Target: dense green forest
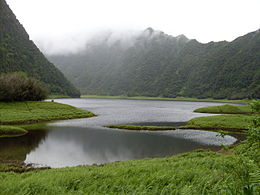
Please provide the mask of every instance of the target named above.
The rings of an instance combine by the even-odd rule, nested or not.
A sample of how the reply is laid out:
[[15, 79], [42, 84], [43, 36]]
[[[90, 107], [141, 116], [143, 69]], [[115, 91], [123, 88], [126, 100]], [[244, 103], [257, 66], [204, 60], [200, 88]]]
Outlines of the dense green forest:
[[52, 94], [63, 94], [75, 97], [80, 96], [79, 92], [64, 76], [54, 65], [50, 63], [31, 40], [23, 27], [19, 22], [5, 1], [6, 0], [0, 0], [0, 73], [15, 72], [25, 72], [29, 76], [33, 77], [45, 83], [46, 86]]
[[240, 37], [231, 42], [210, 42], [204, 45], [193, 39], [191, 40], [182, 35], [175, 37], [166, 34], [149, 28], [138, 35], [134, 37], [126, 44], [121, 39], [111, 41], [109, 35], [104, 35], [104, 38], [97, 41], [89, 41], [84, 51], [79, 52], [75, 54], [63, 55], [49, 55], [48, 57], [70, 80], [74, 84], [81, 89], [82, 94], [109, 95], [144, 96], [150, 96], [173, 97], [180, 96], [202, 98], [223, 98], [236, 99], [245, 98], [260, 98], [260, 32], [256, 31]]

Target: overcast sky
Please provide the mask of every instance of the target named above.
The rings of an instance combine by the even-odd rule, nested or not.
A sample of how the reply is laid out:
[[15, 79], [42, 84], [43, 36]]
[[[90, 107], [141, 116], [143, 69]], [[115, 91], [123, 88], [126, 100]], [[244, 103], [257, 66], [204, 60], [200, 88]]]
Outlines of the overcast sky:
[[181, 34], [185, 34], [188, 38], [194, 38], [201, 42], [205, 43], [211, 41], [232, 40], [237, 37], [260, 28], [260, 0], [6, 0], [19, 20], [26, 29], [30, 36], [42, 49], [59, 50], [71, 48], [79, 48], [83, 46], [86, 39], [97, 32], [109, 29], [119, 31], [130, 31], [143, 30], [149, 27], [163, 31], [174, 36]]

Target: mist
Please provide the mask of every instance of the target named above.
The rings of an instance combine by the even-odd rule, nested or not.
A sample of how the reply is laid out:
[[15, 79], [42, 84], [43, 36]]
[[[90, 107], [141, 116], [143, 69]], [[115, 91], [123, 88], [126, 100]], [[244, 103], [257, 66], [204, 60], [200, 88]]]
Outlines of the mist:
[[162, 31], [169, 35], [176, 36], [183, 34], [191, 39], [195, 39], [202, 43], [206, 43], [212, 41], [220, 41], [224, 40], [231, 41], [237, 37], [258, 29], [260, 25], [259, 21], [260, 15], [259, 9], [260, 5], [260, 0], [254, 0], [247, 1], [241, 0], [231, 0], [227, 1], [223, 0], [212, 1], [202, 0], [195, 1], [191, 0], [164, 0], [163, 2], [158, 0], [144, 0], [140, 1], [136, 0], [126, 1], [115, 0], [107, 1], [103, 0], [91, 1], [79, 0], [75, 1], [69, 0], [25, 0], [21, 1], [11, 0], [7, 0], [7, 2], [32, 39], [43, 52], [48, 54], [75, 53], [83, 49], [89, 40], [99, 36], [104, 32], [112, 32], [113, 36], [122, 37], [128, 36], [129, 37], [149, 27]]
[[91, 33], [79, 33], [76, 35], [70, 34], [64, 35], [57, 37], [50, 37], [47, 39], [43, 38], [35, 41], [36, 44], [44, 54], [49, 55], [65, 55], [78, 53], [94, 45], [97, 45], [105, 41], [108, 46], [113, 44], [118, 41], [120, 41], [121, 46], [127, 48], [131, 47], [135, 42], [135, 38], [144, 31], [138, 30], [119, 30], [105, 29], [107, 30], [102, 30]]

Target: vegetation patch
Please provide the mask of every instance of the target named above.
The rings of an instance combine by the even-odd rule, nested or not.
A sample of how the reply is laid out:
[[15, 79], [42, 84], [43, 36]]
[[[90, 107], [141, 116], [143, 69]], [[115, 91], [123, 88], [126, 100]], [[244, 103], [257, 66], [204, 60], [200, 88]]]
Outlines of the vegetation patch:
[[122, 129], [135, 130], [148, 130], [152, 131], [159, 130], [166, 130], [187, 129], [192, 129], [207, 130], [220, 131], [239, 132], [243, 133], [247, 132], [249, 128], [252, 124], [252, 122], [257, 115], [247, 115], [237, 114], [234, 114], [230, 115], [223, 115], [209, 116], [193, 118], [187, 122], [189, 124], [185, 125], [176, 127], [166, 126], [153, 126], [131, 125], [109, 125], [105, 127], [112, 128]]
[[134, 125], [109, 125], [104, 127], [113, 128], [120, 129], [135, 130], [151, 130], [149, 131], [158, 130], [175, 130], [176, 128], [177, 127], [165, 126], [150, 126]]
[[[96, 115], [91, 112], [74, 107], [72, 106], [58, 103], [54, 102], [41, 102], [29, 101], [25, 102], [0, 102], [0, 137], [9, 137], [20, 136], [27, 133], [26, 129], [27, 131], [35, 127], [26, 125], [27, 124], [36, 123], [44, 121], [57, 120], [69, 119], [78, 118], [83, 118], [92, 117]], [[38, 127], [39, 127], [39, 124], [34, 124]]]
[[260, 105], [259, 100], [252, 100], [250, 104], [248, 105], [241, 106], [237, 105], [225, 105], [208, 107], [196, 109], [195, 112], [207, 113], [228, 114], [226, 115], [221, 115], [201, 117], [195, 118], [188, 121], [188, 125], [186, 125], [187, 128], [200, 129], [212, 129], [212, 130], [216, 129], [227, 130], [246, 130], [250, 129], [253, 124], [254, 119], [259, 117], [259, 115]]
[[28, 132], [24, 129], [20, 127], [10, 126], [4, 125], [0, 125], [0, 138], [3, 137], [14, 137], [23, 135], [27, 133]]
[[204, 113], [208, 113], [225, 114], [252, 114], [253, 112], [252, 108], [248, 105], [242, 105], [244, 106], [238, 105], [228, 105], [228, 104], [226, 105], [214, 106], [199, 108], [195, 110], [193, 111], [195, 112]]
[[64, 119], [83, 118], [95, 116], [94, 114], [88, 111], [73, 107], [69, 105], [53, 102], [35, 102], [30, 101], [26, 102], [18, 102], [6, 103], [0, 102], [0, 124], [14, 124], [31, 123], [43, 121], [55, 120]]
[[31, 77], [27, 77], [25, 73], [10, 73], [6, 74], [0, 74], [0, 84], [1, 82], [0, 89], [0, 101], [10, 102], [17, 101], [37, 101], [45, 99], [47, 96], [47, 90], [40, 81], [36, 80], [36, 79]]
[[248, 115], [235, 114], [231, 115], [220, 115], [212, 116], [200, 117], [194, 118], [189, 121], [188, 120], [188, 125], [184, 126], [184, 128], [199, 129], [204, 129], [215, 130], [213, 129], [220, 130], [248, 130], [249, 128], [252, 124], [252, 120], [254, 119], [254, 115]]

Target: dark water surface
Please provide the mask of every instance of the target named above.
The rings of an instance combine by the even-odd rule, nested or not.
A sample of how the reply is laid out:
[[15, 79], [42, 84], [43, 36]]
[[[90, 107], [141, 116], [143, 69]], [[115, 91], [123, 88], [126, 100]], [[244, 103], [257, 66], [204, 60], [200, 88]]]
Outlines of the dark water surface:
[[179, 125], [183, 125], [185, 121], [198, 116], [206, 116], [209, 114], [192, 113], [193, 110], [200, 107], [219, 105], [222, 103], [190, 102], [164, 101], [142, 100], [95, 99], [62, 99], [54, 101], [67, 104], [92, 111], [99, 116], [96, 117], [84, 119], [78, 119], [46, 123], [45, 127], [41, 127], [41, 130], [33, 131], [26, 135], [16, 138], [0, 138], [0, 159], [11, 159], [22, 160], [28, 163], [33, 163], [39, 166], [64, 167], [69, 166], [74, 166], [86, 164], [94, 164], [107, 163], [115, 161], [120, 161], [153, 157], [164, 157], [201, 148], [206, 148], [217, 149], [221, 144], [230, 145], [234, 143], [241, 138], [232, 136], [219, 137], [215, 132], [188, 130], [164, 131], [151, 132], [143, 131], [133, 131], [103, 128], [104, 125], [115, 124], [126, 124], [174, 126]]

